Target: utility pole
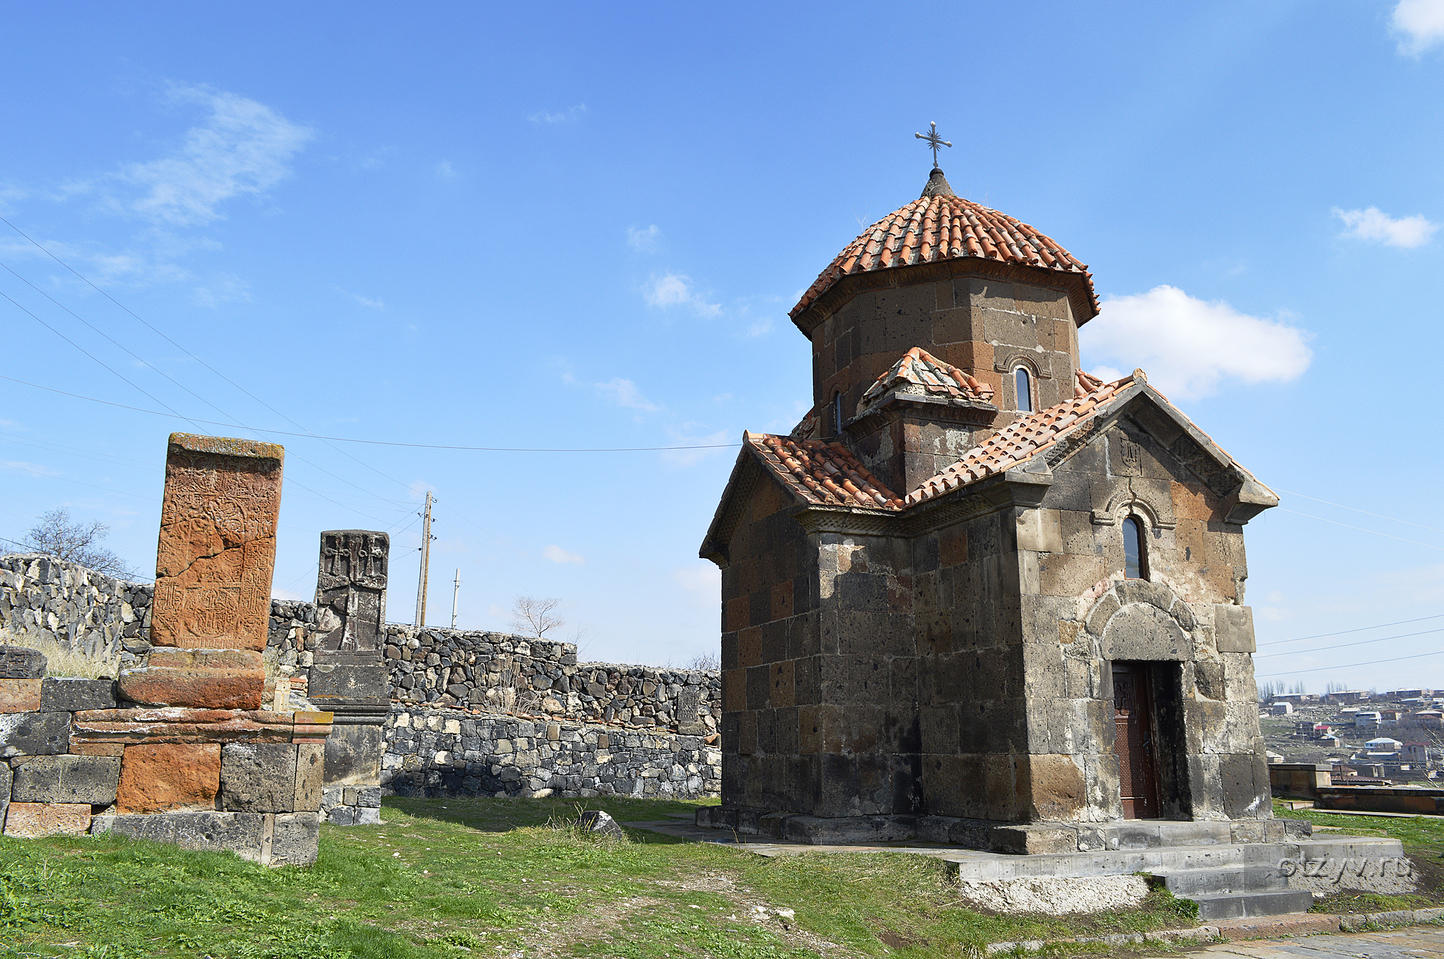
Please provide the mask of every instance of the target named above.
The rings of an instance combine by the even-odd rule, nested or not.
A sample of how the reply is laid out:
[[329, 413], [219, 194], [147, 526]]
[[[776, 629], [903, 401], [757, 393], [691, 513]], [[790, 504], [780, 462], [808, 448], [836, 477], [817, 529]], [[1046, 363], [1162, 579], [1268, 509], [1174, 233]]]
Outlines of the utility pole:
[[451, 620], [451, 628], [454, 630], [457, 624], [457, 603], [459, 591], [459, 587], [461, 583], [459, 567], [457, 569], [454, 583], [453, 604]]
[[426, 608], [427, 590], [429, 566], [429, 546], [432, 538], [430, 532], [433, 495], [428, 489], [425, 503], [421, 536], [422, 540], [415, 622], [417, 628], [424, 627]]

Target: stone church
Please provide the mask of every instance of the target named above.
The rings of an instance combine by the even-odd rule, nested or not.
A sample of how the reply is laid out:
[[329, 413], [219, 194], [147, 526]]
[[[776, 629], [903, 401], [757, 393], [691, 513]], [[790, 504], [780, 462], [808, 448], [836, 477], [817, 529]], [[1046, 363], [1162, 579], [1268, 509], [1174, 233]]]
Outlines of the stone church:
[[787, 436], [748, 433], [700, 553], [722, 569], [723, 805], [698, 814], [701, 823], [813, 841], [922, 838], [1016, 851], [1096, 848], [1101, 827], [1127, 820], [1180, 820], [1272, 834], [1269, 781], [1257, 715], [1251, 611], [1244, 604], [1244, 524], [1279, 500], [1149, 384], [1143, 371], [1106, 383], [1079, 368], [1079, 331], [1100, 309], [1088, 268], [1056, 242], [1023, 222], [955, 195], [936, 166], [921, 196], [867, 228], [828, 265], [790, 313], [813, 347], [813, 408]]

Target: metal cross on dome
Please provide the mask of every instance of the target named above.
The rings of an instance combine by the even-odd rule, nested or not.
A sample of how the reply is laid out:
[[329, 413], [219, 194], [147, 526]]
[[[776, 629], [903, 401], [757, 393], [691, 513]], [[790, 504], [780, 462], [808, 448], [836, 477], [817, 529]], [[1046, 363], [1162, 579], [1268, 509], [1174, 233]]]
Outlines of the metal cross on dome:
[[930, 122], [930, 133], [926, 135], [919, 133], [915, 133], [915, 138], [921, 139], [927, 141], [930, 145], [934, 154], [934, 169], [939, 168], [938, 161], [938, 152], [939, 146], [943, 146], [952, 147], [951, 141], [946, 141], [941, 139], [936, 130], [936, 122]]

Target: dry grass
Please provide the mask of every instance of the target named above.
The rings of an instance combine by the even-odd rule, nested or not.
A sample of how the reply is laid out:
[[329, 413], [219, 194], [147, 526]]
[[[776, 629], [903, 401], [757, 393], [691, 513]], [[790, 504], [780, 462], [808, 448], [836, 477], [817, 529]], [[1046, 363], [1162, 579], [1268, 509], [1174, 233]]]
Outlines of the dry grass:
[[0, 644], [36, 649], [47, 657], [47, 676], [96, 679], [116, 677], [119, 669], [119, 650], [111, 657], [88, 656], [84, 653], [67, 648], [50, 639], [20, 635], [8, 629], [0, 629]]

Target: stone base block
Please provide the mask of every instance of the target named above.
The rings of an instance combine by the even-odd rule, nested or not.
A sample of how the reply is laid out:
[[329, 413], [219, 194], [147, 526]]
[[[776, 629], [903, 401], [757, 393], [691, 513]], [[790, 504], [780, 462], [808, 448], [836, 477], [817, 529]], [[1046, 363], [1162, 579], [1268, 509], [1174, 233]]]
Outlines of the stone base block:
[[157, 646], [150, 651], [145, 666], [121, 671], [117, 686], [121, 698], [145, 705], [222, 709], [255, 710], [261, 706], [265, 682], [262, 654], [258, 651], [235, 649], [185, 649]]
[[71, 731], [71, 714], [67, 712], [20, 712], [0, 715], [0, 757], [52, 755], [67, 753]]
[[[293, 813], [297, 790], [297, 745], [273, 743], [239, 744], [224, 745], [222, 752], [220, 805], [223, 809], [236, 812]], [[314, 808], [319, 809], [320, 800], [318, 789]]]
[[271, 833], [262, 814], [194, 811], [131, 815], [113, 815], [96, 817], [94, 832], [113, 832], [133, 838], [162, 842], [192, 850], [233, 852], [242, 858], [265, 864], [271, 859]]
[[271, 866], [312, 864], [316, 859], [319, 839], [319, 814], [313, 813], [268, 814], [241, 812], [208, 812], [192, 811], [136, 815], [103, 815], [95, 818], [93, 833], [113, 832], [133, 838], [162, 842], [197, 851], [228, 851], [248, 860]]
[[93, 810], [88, 803], [32, 803], [11, 801], [6, 815], [4, 834], [11, 837], [29, 838], [52, 835], [83, 835], [90, 831]]
[[723, 805], [698, 808], [694, 818], [698, 826], [732, 830], [740, 835], [825, 845], [919, 841], [1020, 855], [1029, 855], [1145, 849], [1162, 847], [1276, 843], [1308, 836], [1311, 825], [1303, 820], [1197, 821], [1124, 820], [1102, 823], [1045, 822], [1013, 823], [935, 816], [906, 816], [816, 817]]
[[274, 818], [270, 865], [310, 865], [315, 862], [318, 852], [320, 816], [315, 812], [297, 812], [286, 814], [277, 814]]
[[56, 677], [49, 677], [42, 680], [41, 695], [41, 710], [72, 711], [116, 708], [117, 702], [114, 681], [109, 679], [91, 679]]
[[127, 746], [123, 755], [116, 801], [117, 811], [122, 814], [162, 812], [189, 809], [214, 810], [220, 786], [221, 746], [215, 743], [183, 743], [179, 744], [144, 744]]
[[113, 757], [69, 755], [32, 756], [15, 768], [12, 795], [12, 801], [34, 803], [85, 804], [95, 806], [108, 806], [115, 802], [121, 759]]
[[11, 797], [12, 773], [10, 766], [6, 763], [0, 761], [0, 832], [3, 832], [3, 826]]

